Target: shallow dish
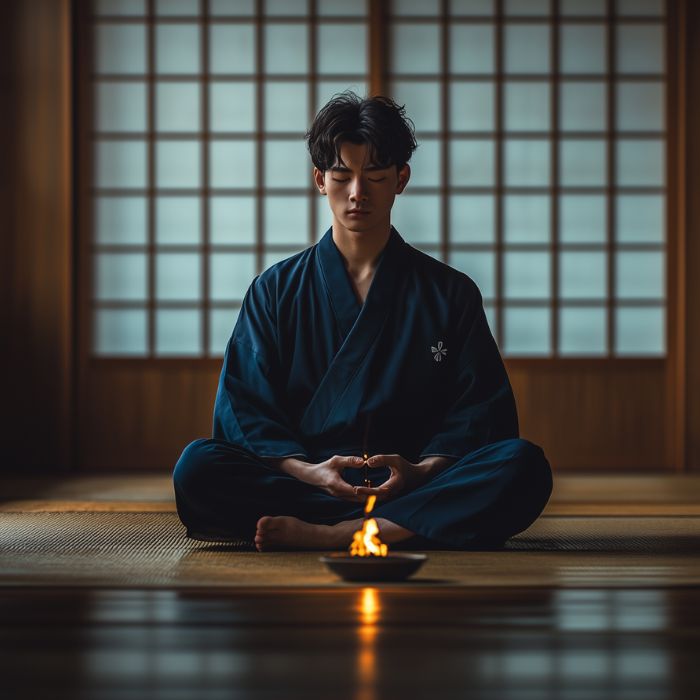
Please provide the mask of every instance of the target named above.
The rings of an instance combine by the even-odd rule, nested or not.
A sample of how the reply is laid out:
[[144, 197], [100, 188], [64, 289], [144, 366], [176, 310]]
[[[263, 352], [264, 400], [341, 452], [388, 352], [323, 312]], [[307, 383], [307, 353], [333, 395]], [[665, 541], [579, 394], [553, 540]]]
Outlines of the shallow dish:
[[404, 580], [417, 571], [427, 559], [427, 555], [415, 553], [393, 553], [383, 557], [372, 556], [368, 557], [353, 556], [343, 553], [333, 553], [319, 557], [320, 561], [324, 563], [329, 569], [347, 581], [375, 582], [398, 581]]

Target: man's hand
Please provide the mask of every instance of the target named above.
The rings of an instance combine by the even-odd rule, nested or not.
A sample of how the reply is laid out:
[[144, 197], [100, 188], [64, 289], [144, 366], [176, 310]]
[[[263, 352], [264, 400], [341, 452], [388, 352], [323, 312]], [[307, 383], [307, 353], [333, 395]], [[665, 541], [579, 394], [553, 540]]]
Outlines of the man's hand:
[[344, 468], [363, 468], [364, 460], [360, 457], [335, 455], [327, 460], [317, 464], [308, 463], [294, 458], [286, 458], [279, 460], [270, 460], [276, 467], [306, 483], [320, 488], [327, 493], [338, 498], [349, 501], [360, 502], [366, 499], [357, 493], [354, 487], [344, 480], [341, 475]]
[[386, 482], [377, 487], [357, 487], [356, 491], [361, 496], [376, 495], [378, 500], [386, 500], [394, 497], [402, 493], [411, 491], [429, 479], [430, 471], [425, 464], [413, 464], [397, 454], [375, 455], [368, 459], [368, 467], [373, 468], [389, 467], [390, 475]]
[[428, 456], [415, 465], [396, 453], [392, 455], [374, 455], [367, 461], [370, 468], [390, 467], [390, 478], [380, 486], [375, 488], [357, 487], [356, 492], [362, 496], [376, 495], [379, 500], [386, 500], [402, 493], [409, 492], [431, 479], [456, 461], [456, 458], [443, 456]]

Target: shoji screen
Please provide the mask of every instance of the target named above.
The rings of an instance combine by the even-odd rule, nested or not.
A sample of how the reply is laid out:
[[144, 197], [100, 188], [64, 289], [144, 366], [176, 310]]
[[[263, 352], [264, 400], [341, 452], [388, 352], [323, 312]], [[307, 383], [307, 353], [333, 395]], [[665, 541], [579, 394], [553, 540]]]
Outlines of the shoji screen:
[[409, 241], [473, 277], [482, 290], [490, 323], [506, 357], [663, 357], [666, 351], [665, 120], [665, 6], [661, 0], [459, 0], [440, 2], [394, 0], [391, 4], [389, 90], [415, 120], [420, 144], [409, 189], [399, 200], [394, 221]]
[[315, 111], [334, 93], [350, 88], [364, 94], [368, 75], [366, 2], [329, 0], [102, 0], [93, 7], [93, 222], [91, 247], [91, 353], [99, 357], [163, 358], [221, 356], [246, 289], [256, 274], [275, 262], [313, 244], [329, 223], [324, 202], [312, 187], [311, 166], [302, 138]]

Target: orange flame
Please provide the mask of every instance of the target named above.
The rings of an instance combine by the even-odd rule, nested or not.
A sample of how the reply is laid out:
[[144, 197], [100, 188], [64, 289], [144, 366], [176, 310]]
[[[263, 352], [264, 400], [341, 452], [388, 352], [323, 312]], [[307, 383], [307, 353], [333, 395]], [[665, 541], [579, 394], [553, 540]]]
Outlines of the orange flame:
[[[378, 536], [379, 528], [376, 519], [372, 518], [365, 518], [362, 529], [355, 532], [353, 536], [353, 540], [349, 548], [351, 556], [377, 556], [384, 557], [388, 555], [388, 545], [382, 542]], [[376, 495], [371, 495], [368, 498], [365, 508], [365, 515], [368, 515], [372, 510], [376, 501]]]

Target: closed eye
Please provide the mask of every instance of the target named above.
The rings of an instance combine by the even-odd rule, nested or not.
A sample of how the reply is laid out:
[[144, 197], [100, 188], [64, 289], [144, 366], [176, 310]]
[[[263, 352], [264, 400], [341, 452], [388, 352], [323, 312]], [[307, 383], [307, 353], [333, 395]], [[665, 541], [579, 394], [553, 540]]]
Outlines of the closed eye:
[[382, 177], [380, 178], [375, 178], [377, 179], [371, 178], [368, 179], [372, 182], [381, 182], [387, 179], [385, 178], [387, 177]]
[[341, 183], [350, 181], [349, 180], [349, 178], [335, 178], [335, 177], [331, 179], [336, 182], [341, 182]]

